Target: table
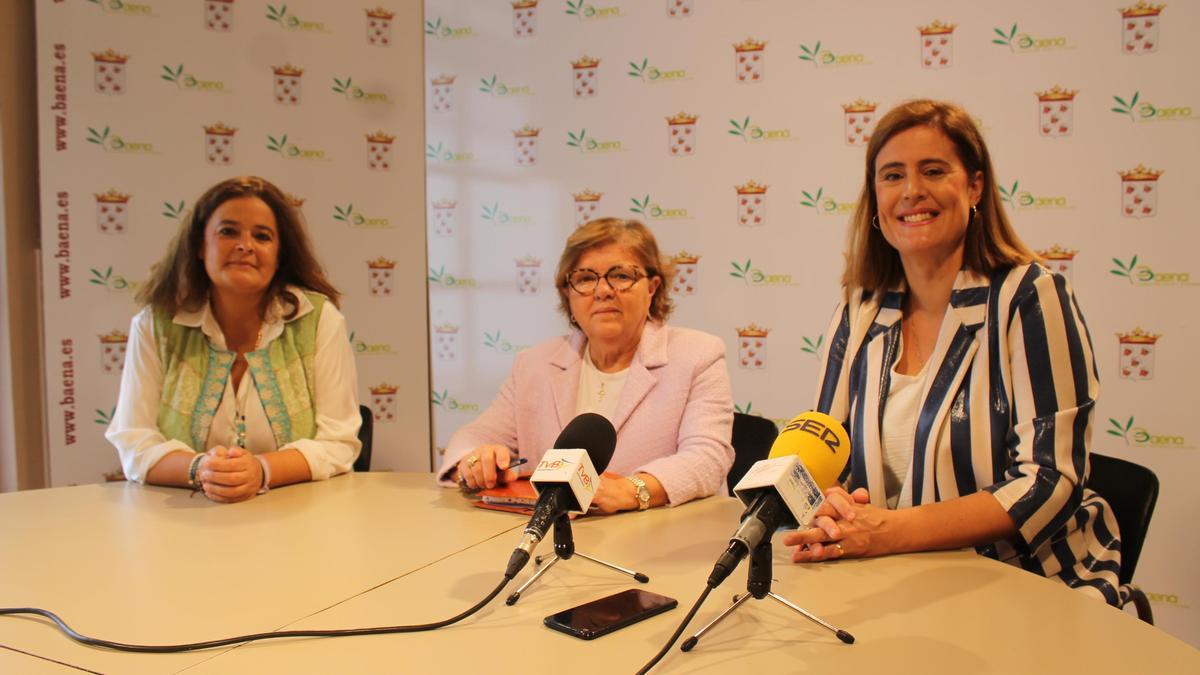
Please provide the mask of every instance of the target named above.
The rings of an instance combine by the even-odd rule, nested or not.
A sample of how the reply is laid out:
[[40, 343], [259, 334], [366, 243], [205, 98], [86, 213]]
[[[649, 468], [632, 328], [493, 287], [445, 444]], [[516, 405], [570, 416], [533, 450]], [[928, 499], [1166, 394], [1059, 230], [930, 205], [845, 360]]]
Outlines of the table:
[[[91, 486], [0, 496], [1, 604], [31, 604], [53, 609], [83, 632], [138, 642], [191, 641], [260, 630], [356, 627], [426, 622], [454, 615], [486, 594], [497, 583], [526, 518], [472, 509], [453, 491], [434, 489], [430, 475], [354, 474], [323, 483], [288, 487], [241, 505], [217, 506], [178, 490], [121, 485]], [[775, 551], [774, 590], [857, 637], [856, 645], [844, 645], [828, 632], [770, 601], [750, 601], [687, 653], [674, 649], [654, 672], [802, 672], [828, 669], [872, 671], [885, 664], [908, 664], [923, 672], [1010, 673], [1016, 660], [1037, 669], [1082, 672], [1200, 672], [1200, 653], [1182, 641], [1061, 585], [965, 550], [793, 566], [782, 547]], [[420, 634], [262, 642], [199, 654], [139, 655], [105, 652], [76, 645], [39, 620], [0, 619], [0, 644], [98, 671], [206, 674], [238, 672], [463, 672], [492, 657], [502, 664], [494, 672], [626, 673], [635, 671], [657, 651], [698, 595], [742, 510], [733, 498], [710, 498], [679, 507], [575, 521], [577, 550], [650, 574], [648, 589], [680, 599], [680, 608], [588, 643], [542, 627], [542, 616], [637, 584], [579, 558], [560, 563], [510, 608], [500, 599], [453, 628]], [[745, 584], [745, 562], [710, 598], [691, 626], [691, 633], [717, 614]], [[219, 528], [236, 554], [196, 545], [196, 539]], [[224, 579], [207, 571], [217, 566], [254, 574]], [[47, 541], [35, 538], [34, 529], [56, 532]], [[532, 563], [505, 592], [533, 573]], [[86, 564], [67, 558], [87, 550]], [[116, 613], [105, 611], [121, 601], [128, 608]], [[23, 527], [12, 522], [19, 513], [28, 514]]]

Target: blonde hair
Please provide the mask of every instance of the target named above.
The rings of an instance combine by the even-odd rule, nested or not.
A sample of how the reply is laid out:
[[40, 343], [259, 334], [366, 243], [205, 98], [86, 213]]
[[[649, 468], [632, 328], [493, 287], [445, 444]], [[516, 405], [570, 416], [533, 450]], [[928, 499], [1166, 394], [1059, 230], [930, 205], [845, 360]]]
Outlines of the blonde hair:
[[628, 247], [633, 253], [649, 278], [658, 277], [661, 281], [651, 300], [649, 315], [651, 319], [661, 322], [666, 320], [674, 309], [670, 296], [670, 282], [674, 272], [674, 265], [661, 255], [654, 234], [640, 221], [614, 218], [600, 218], [589, 222], [574, 231], [568, 238], [557, 267], [555, 281], [560, 300], [560, 311], [571, 321], [568, 277], [586, 250], [611, 244], [617, 244]]
[[956, 104], [926, 99], [906, 101], [888, 111], [878, 122], [867, 145], [864, 182], [850, 225], [847, 258], [842, 283], [848, 288], [884, 290], [894, 286], [904, 277], [899, 255], [872, 222], [877, 215], [878, 205], [874, 188], [876, 159], [887, 142], [896, 135], [911, 128], [925, 126], [939, 130], [951, 140], [969, 177], [982, 173], [983, 186], [976, 213], [968, 222], [964, 247], [964, 266], [971, 271], [986, 275], [1003, 268], [1037, 261], [1038, 257], [1018, 237], [1003, 209], [988, 149], [975, 123], [964, 109]]

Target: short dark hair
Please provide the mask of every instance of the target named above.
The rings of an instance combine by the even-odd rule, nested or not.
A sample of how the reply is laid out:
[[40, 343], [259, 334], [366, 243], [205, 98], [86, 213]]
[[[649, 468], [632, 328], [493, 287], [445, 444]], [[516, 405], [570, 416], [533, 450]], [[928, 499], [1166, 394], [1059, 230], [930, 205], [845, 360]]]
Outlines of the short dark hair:
[[155, 312], [171, 316], [181, 309], [197, 310], [207, 302], [212, 283], [199, 254], [203, 252], [205, 227], [213, 214], [224, 202], [241, 198], [258, 198], [270, 208], [275, 218], [279, 243], [278, 267], [264, 295], [261, 311], [265, 311], [276, 298], [291, 308], [285, 313], [288, 318], [295, 315], [299, 300], [285, 290], [288, 285], [323, 294], [337, 306], [340, 294], [328, 280], [322, 267], [316, 258], [300, 212], [279, 188], [265, 179], [255, 176], [240, 176], [225, 180], [209, 188], [197, 201], [181, 225], [163, 257], [151, 270], [150, 278], [137, 294], [138, 303], [152, 306]]

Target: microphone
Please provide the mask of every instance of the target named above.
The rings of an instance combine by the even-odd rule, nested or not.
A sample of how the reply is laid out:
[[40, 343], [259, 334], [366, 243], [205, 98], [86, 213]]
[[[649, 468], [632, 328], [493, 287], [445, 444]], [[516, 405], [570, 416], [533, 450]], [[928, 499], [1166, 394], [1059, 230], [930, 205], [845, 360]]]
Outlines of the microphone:
[[582, 413], [570, 421], [555, 441], [554, 446], [543, 457], [529, 480], [539, 495], [533, 513], [521, 540], [511, 556], [505, 575], [511, 578], [525, 565], [536, 546], [543, 539], [556, 519], [570, 512], [584, 513], [592, 502], [602, 474], [611, 460], [616, 444], [616, 431], [609, 419], [594, 413]]
[[768, 541], [778, 528], [807, 526], [814, 512], [824, 503], [823, 491], [836, 483], [849, 458], [850, 444], [846, 430], [837, 420], [823, 413], [811, 411], [800, 414], [787, 424], [774, 442], [767, 459], [756, 462], [734, 488], [735, 493], [747, 507], [739, 528], [731, 538], [729, 546], [714, 567], [708, 581], [710, 588], [719, 585], [746, 556], [764, 541]]

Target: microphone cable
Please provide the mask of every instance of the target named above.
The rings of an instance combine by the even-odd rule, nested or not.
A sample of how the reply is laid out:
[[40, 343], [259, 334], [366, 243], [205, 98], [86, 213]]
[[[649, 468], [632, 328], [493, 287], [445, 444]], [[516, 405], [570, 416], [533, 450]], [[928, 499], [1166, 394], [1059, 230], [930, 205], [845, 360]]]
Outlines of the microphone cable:
[[37, 615], [50, 620], [69, 638], [81, 644], [125, 652], [144, 653], [173, 653], [194, 651], [271, 639], [311, 637], [339, 637], [420, 632], [437, 629], [457, 623], [482, 609], [505, 588], [515, 575], [506, 573], [501, 583], [476, 605], [453, 617], [440, 621], [424, 624], [348, 629], [322, 630], [293, 630], [250, 634], [209, 641], [170, 645], [144, 645], [116, 642], [84, 635], [74, 630], [56, 614], [48, 610], [30, 607], [0, 608], [0, 615]]
[[707, 584], [704, 590], [666, 643], [657, 654], [638, 671], [636, 675], [644, 675], [648, 672], [663, 659], [685, 630], [688, 625], [712, 591], [716, 586]]

